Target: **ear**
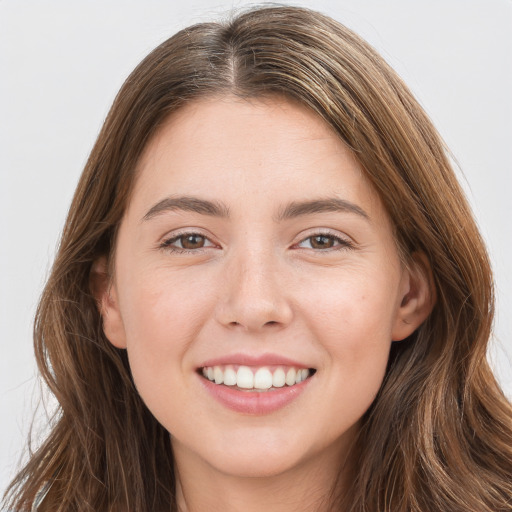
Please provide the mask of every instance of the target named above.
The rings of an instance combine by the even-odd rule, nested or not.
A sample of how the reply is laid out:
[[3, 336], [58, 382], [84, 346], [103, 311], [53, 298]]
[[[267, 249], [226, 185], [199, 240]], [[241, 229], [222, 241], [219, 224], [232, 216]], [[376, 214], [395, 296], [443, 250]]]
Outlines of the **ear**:
[[98, 309], [102, 318], [103, 328], [104, 333], [108, 340], [117, 348], [126, 349], [126, 339], [124, 326], [120, 312], [117, 297], [117, 291], [108, 270], [108, 262], [106, 257], [102, 256], [93, 263], [89, 279], [91, 291], [96, 301]]
[[430, 265], [428, 260], [424, 253], [416, 252], [411, 255], [410, 260], [403, 271], [401, 292], [402, 298], [397, 314], [392, 334], [392, 341], [398, 341], [403, 340], [412, 334], [426, 319], [430, 314], [436, 302], [436, 295], [434, 282]]

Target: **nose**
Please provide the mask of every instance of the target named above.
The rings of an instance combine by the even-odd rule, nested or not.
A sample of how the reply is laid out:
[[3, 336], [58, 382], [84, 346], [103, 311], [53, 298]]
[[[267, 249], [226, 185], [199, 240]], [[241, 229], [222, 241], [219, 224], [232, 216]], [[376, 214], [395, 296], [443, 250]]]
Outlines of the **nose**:
[[282, 328], [289, 324], [293, 315], [292, 309], [287, 290], [280, 271], [278, 263], [271, 253], [263, 251], [248, 251], [243, 255], [233, 258], [225, 264], [221, 295], [217, 309], [217, 320], [226, 327], [254, 332], [270, 328]]

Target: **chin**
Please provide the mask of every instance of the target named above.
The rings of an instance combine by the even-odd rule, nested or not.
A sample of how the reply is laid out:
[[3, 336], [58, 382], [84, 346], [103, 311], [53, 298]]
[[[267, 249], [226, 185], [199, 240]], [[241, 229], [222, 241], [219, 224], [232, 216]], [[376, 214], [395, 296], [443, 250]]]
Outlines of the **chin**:
[[221, 440], [216, 436], [217, 443], [210, 443], [210, 450], [201, 450], [210, 465], [219, 471], [234, 477], [257, 478], [275, 477], [295, 470], [311, 463], [318, 459], [323, 459], [328, 451], [333, 452], [332, 444], [328, 450], [323, 442], [317, 443], [311, 442], [311, 436], [297, 435], [298, 431], [290, 432], [280, 428], [277, 432], [271, 428], [265, 428], [261, 431], [251, 432], [241, 429], [236, 433], [232, 432]]
[[242, 478], [264, 478], [275, 477], [288, 472], [301, 465], [301, 459], [290, 454], [279, 452], [270, 453], [262, 452], [255, 454], [251, 451], [247, 452], [242, 455], [236, 455], [229, 457], [225, 457], [217, 462], [215, 466], [218, 471], [230, 476]]

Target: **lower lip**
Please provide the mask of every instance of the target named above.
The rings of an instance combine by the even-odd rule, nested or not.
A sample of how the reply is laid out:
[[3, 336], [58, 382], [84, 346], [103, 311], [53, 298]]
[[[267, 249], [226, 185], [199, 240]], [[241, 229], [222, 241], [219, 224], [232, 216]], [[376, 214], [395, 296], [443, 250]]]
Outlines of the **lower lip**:
[[310, 377], [298, 384], [268, 391], [259, 392], [255, 391], [242, 391], [238, 389], [223, 385], [216, 384], [201, 376], [199, 376], [203, 385], [210, 394], [219, 402], [226, 407], [239, 413], [255, 415], [262, 415], [271, 413], [285, 407], [295, 400], [304, 390], [309, 384], [312, 377]]

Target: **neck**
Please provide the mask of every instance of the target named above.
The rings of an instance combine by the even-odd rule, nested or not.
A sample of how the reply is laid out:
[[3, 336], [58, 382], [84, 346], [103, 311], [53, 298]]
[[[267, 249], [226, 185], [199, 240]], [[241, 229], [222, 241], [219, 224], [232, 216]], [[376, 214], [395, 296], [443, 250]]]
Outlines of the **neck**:
[[305, 460], [295, 467], [274, 475], [258, 476], [240, 476], [227, 474], [207, 463], [202, 459], [173, 442], [173, 448], [176, 464], [176, 487], [178, 512], [200, 512], [206, 510], [214, 512], [236, 512], [240, 510], [247, 512], [259, 512], [263, 509], [267, 512], [327, 512], [332, 510], [334, 500], [338, 501], [350, 487], [353, 474], [351, 469], [352, 465], [347, 462], [354, 457], [347, 457], [347, 451], [331, 449], [313, 459]]

